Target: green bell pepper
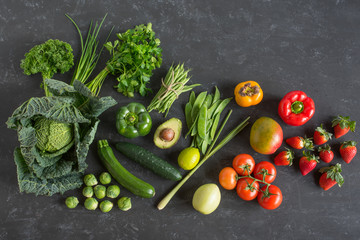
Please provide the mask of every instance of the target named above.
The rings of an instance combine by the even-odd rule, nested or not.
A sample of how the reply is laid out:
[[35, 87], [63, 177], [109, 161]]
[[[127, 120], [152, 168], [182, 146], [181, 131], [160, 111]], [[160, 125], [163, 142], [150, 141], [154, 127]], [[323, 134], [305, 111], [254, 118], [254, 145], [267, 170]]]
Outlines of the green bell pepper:
[[116, 126], [118, 133], [128, 138], [134, 138], [139, 136], [143, 136], [147, 135], [150, 131], [152, 126], [152, 121], [150, 116], [146, 109], [142, 104], [138, 103], [131, 103], [126, 106], [121, 107], [118, 111], [116, 115]]

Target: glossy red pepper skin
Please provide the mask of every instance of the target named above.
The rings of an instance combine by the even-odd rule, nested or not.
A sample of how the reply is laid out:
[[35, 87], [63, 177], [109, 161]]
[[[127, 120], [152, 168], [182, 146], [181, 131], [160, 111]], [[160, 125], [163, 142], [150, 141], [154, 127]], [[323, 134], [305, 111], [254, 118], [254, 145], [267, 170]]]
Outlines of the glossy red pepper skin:
[[278, 108], [278, 114], [286, 124], [294, 126], [300, 126], [304, 124], [312, 118], [315, 112], [315, 106], [314, 101], [303, 92], [301, 91], [292, 91], [287, 93], [280, 102]]

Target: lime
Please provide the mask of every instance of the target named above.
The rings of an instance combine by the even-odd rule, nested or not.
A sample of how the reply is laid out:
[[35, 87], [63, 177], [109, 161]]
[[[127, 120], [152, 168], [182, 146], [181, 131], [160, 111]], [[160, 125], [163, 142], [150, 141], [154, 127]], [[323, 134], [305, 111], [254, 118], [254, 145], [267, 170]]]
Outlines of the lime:
[[193, 147], [188, 147], [181, 151], [178, 157], [178, 162], [179, 166], [185, 170], [190, 170], [194, 168], [198, 163], [200, 158], [200, 153], [198, 149]]

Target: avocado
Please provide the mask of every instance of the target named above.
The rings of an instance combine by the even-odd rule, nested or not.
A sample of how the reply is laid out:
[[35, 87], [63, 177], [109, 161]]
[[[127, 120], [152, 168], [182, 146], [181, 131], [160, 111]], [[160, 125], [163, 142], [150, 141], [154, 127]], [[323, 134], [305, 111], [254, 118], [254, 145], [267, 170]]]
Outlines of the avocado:
[[162, 149], [166, 149], [171, 147], [175, 145], [179, 139], [181, 134], [182, 124], [181, 120], [180, 120], [176, 118], [171, 118], [165, 122], [160, 125], [159, 126], [156, 130], [154, 136], [154, 144], [158, 147]]

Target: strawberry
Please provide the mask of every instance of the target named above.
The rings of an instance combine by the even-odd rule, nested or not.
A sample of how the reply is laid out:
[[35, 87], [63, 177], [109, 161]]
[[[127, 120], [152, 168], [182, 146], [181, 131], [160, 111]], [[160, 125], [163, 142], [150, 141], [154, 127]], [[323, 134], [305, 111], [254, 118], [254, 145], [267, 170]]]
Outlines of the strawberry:
[[332, 127], [334, 128], [334, 132], [335, 138], [338, 138], [346, 134], [351, 130], [353, 133], [355, 130], [356, 123], [355, 121], [351, 121], [349, 116], [345, 117], [344, 117], [340, 115], [338, 116], [332, 120]]
[[275, 165], [282, 166], [291, 166], [293, 162], [294, 156], [294, 152], [291, 150], [287, 148], [286, 147], [286, 151], [283, 151], [278, 154], [274, 159], [274, 161]]
[[346, 141], [345, 143], [344, 141], [340, 147], [340, 154], [342, 158], [346, 163], [350, 163], [355, 156], [357, 152], [357, 150], [356, 146], [357, 142], [353, 141]]
[[343, 176], [340, 174], [342, 170], [341, 169], [341, 164], [337, 163], [337, 164], [333, 166], [327, 167], [322, 168], [319, 170], [322, 174], [319, 180], [319, 184], [325, 191], [329, 189], [335, 185], [337, 183], [339, 186], [340, 187], [343, 185], [344, 181]]
[[332, 161], [334, 157], [334, 153], [333, 152], [328, 144], [324, 145], [323, 147], [319, 147], [318, 150], [320, 159], [326, 163], [328, 163]]
[[313, 150], [314, 147], [313, 146], [312, 138], [303, 138], [299, 136], [294, 136], [296, 137], [292, 137], [285, 140], [288, 145], [295, 149], [301, 149], [305, 147], [305, 148], [309, 150]]
[[332, 134], [328, 132], [323, 128], [323, 124], [321, 124], [319, 128], [318, 126], [315, 130], [313, 138], [314, 140], [314, 144], [317, 145], [321, 145], [325, 143], [330, 139], [331, 139]]
[[300, 158], [299, 163], [300, 170], [303, 176], [307, 175], [308, 173], [314, 169], [319, 161], [318, 162], [318, 157], [311, 153], [312, 152], [307, 151], [303, 151], [303, 157]]

